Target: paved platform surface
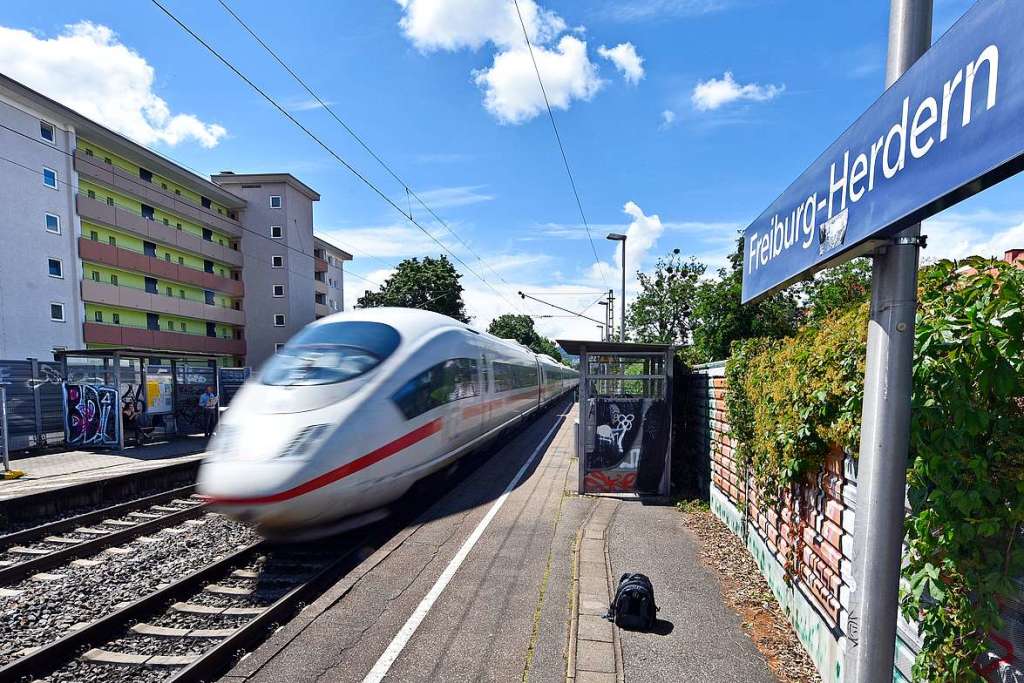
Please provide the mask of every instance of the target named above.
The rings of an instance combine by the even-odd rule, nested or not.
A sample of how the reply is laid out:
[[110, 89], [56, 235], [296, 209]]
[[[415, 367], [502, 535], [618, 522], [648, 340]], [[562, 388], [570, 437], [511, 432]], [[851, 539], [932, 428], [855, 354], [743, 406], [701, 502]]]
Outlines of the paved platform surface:
[[[575, 495], [576, 467], [571, 451], [573, 411], [562, 409], [548, 412], [491, 454], [467, 477], [377, 550], [366, 549], [364, 561], [240, 662], [221, 680], [267, 682], [344, 681], [494, 681], [565, 682], [575, 639], [570, 637], [570, 626], [576, 623], [575, 549], [583, 526], [598, 507], [599, 499]], [[739, 626], [739, 619], [722, 605], [713, 579], [698, 566], [692, 538], [672, 526], [673, 508], [650, 509], [603, 500], [599, 504], [619, 505], [608, 534], [632, 533], [632, 544], [651, 544], [645, 552], [635, 552], [609, 541], [612, 552], [626, 552], [637, 568], [653, 575], [663, 607], [662, 617], [677, 624], [671, 636], [643, 636], [657, 640], [650, 651], [661, 653], [701, 639], [714, 666], [696, 660], [699, 653], [687, 644], [686, 656], [669, 658], [664, 665], [635, 653], [649, 649], [643, 640], [623, 641], [625, 680], [703, 681], [766, 680], [767, 671]], [[549, 446], [530, 464], [538, 443], [555, 428]], [[524, 475], [510, 490], [506, 489], [522, 469]], [[578, 683], [607, 679], [579, 676]], [[660, 533], [678, 534], [674, 539], [659, 538]], [[735, 669], [736, 676], [719, 675]]]
[[129, 473], [157, 468], [201, 458], [207, 439], [200, 437], [186, 437], [167, 442], [153, 443], [141, 448], [129, 447], [121, 451], [68, 451], [11, 460], [11, 468], [25, 472], [25, 476], [14, 480], [0, 481], [0, 501], [8, 500]]

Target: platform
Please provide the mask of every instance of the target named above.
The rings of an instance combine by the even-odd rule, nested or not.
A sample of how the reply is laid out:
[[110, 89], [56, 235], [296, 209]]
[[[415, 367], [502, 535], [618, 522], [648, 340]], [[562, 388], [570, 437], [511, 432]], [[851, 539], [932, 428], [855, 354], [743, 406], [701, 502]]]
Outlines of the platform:
[[201, 437], [186, 437], [170, 441], [150, 444], [141, 448], [130, 447], [117, 451], [67, 451], [20, 458], [11, 461], [11, 468], [25, 472], [24, 477], [0, 482], [0, 503], [9, 503], [16, 499], [43, 494], [119, 477], [171, 467], [201, 459], [206, 446], [206, 439]]
[[[243, 660], [222, 681], [284, 681], [574, 681], [578, 683], [629, 681], [774, 681], [756, 648], [742, 630], [739, 616], [723, 605], [716, 579], [698, 562], [695, 538], [683, 527], [682, 515], [674, 507], [646, 507], [638, 502], [576, 496], [577, 476], [571, 446], [575, 409], [561, 408], [542, 416], [490, 456], [443, 497], [375, 551], [368, 549], [364, 561]], [[661, 609], [658, 633], [624, 633], [599, 618], [608, 601], [612, 572], [641, 571], [653, 577]]]

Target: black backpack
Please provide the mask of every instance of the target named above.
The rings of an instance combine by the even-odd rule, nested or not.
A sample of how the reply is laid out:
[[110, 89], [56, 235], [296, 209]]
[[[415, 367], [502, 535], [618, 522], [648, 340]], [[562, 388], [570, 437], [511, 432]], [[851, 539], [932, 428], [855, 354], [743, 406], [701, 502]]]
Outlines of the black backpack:
[[608, 613], [604, 617], [623, 629], [639, 631], [649, 631], [655, 625], [657, 609], [655, 601], [653, 585], [646, 575], [638, 573], [624, 573], [620, 578], [615, 594], [610, 604]]

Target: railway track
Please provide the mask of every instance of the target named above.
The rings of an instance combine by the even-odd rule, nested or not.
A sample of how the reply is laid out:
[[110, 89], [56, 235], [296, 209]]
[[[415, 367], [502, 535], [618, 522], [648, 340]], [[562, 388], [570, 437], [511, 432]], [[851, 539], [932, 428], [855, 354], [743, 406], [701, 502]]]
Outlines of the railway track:
[[0, 586], [8, 586], [31, 576], [43, 574], [50, 570], [80, 559], [197, 517], [206, 512], [206, 504], [194, 494], [194, 486], [187, 486], [37, 526], [0, 537]]
[[257, 541], [62, 637], [23, 656], [0, 669], [0, 680], [97, 681], [209, 681], [230, 668], [239, 653], [257, 644], [344, 571], [366, 541], [342, 538], [313, 545], [274, 545], [266, 541]]

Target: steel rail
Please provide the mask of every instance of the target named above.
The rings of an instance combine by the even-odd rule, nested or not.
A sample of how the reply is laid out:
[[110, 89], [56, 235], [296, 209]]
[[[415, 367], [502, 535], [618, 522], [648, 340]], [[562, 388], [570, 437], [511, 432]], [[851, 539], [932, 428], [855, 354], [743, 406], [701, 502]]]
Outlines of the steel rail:
[[156, 611], [183, 594], [192, 594], [199, 585], [213, 577], [220, 575], [266, 545], [266, 541], [260, 540], [214, 562], [159, 590], [152, 592], [119, 610], [32, 652], [0, 668], [0, 681], [16, 681], [25, 678], [32, 680], [44, 678], [74, 659], [84, 648], [105, 642], [118, 635], [133, 622], [140, 620], [143, 616]]
[[164, 514], [157, 518], [141, 522], [135, 525], [82, 541], [81, 543], [60, 548], [48, 554], [40, 556], [0, 569], [0, 586], [12, 584], [32, 574], [45, 571], [65, 564], [82, 556], [94, 554], [104, 549], [196, 517], [208, 510], [208, 504], [200, 503], [194, 506], [177, 512]]
[[192, 494], [196, 488], [193, 484], [100, 509], [80, 514], [0, 536], [0, 548], [32, 542], [49, 535], [57, 534], [104, 519], [121, 516], [138, 508], [159, 504], [178, 497], [186, 497]]

